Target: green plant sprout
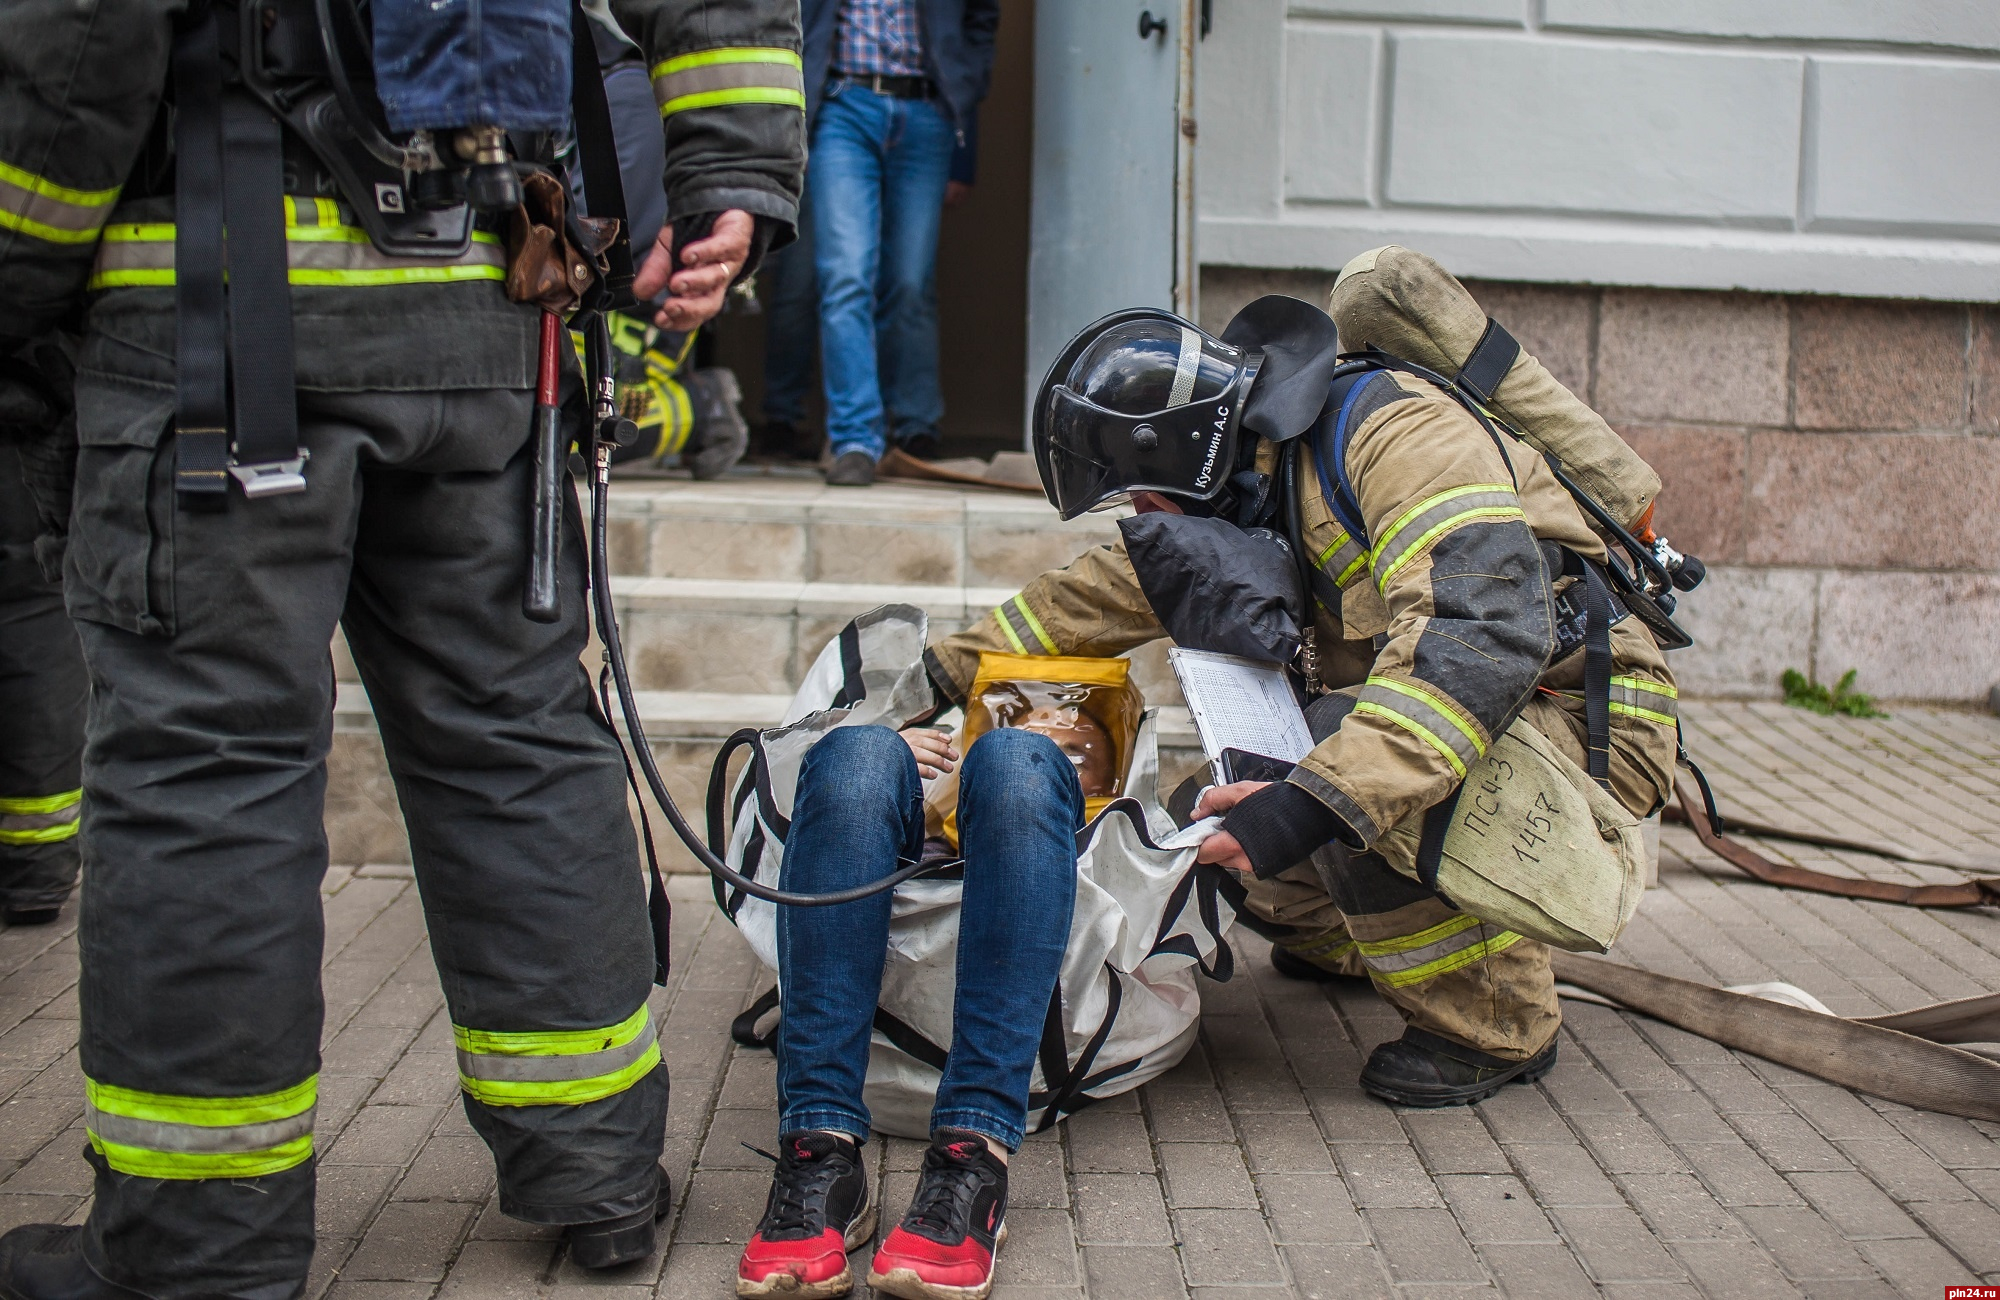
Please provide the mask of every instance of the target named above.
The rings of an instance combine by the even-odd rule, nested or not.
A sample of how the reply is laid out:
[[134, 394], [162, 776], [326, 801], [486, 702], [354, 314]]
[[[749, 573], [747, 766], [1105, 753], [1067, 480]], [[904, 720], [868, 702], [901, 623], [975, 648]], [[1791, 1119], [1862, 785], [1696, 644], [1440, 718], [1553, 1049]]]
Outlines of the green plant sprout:
[[1860, 718], [1889, 717], [1876, 707], [1873, 697], [1853, 690], [1858, 670], [1850, 668], [1831, 689], [1794, 669], [1786, 669], [1781, 678], [1785, 704], [1828, 716], [1843, 715]]

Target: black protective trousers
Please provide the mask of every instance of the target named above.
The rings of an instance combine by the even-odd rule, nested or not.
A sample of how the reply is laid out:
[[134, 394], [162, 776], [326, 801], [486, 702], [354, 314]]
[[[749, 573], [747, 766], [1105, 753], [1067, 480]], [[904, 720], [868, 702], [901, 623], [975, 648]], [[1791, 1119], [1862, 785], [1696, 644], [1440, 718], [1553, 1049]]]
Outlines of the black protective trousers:
[[61, 907], [75, 885], [78, 869], [77, 826], [87, 681], [76, 635], [64, 610], [60, 585], [45, 579], [33, 555], [38, 520], [15, 446], [0, 438], [0, 908], [12, 913]]
[[95, 1193], [84, 1249], [104, 1276], [164, 1300], [211, 1296], [282, 1300], [301, 1288], [314, 1244], [311, 1108], [323, 1030], [321, 881], [328, 862], [322, 818], [334, 688], [327, 646], [340, 623], [371, 698], [409, 831], [416, 873], [454, 1034], [466, 1111], [497, 1159], [502, 1210], [535, 1223], [574, 1223], [631, 1213], [652, 1203], [669, 1093], [647, 1006], [655, 960], [616, 737], [596, 707], [580, 657], [586, 641], [585, 555], [574, 497], [567, 505], [560, 622], [537, 625], [520, 612], [530, 508], [529, 394], [512, 390], [299, 393], [301, 441], [310, 453], [305, 492], [250, 502], [233, 487], [220, 513], [178, 509], [172, 484], [171, 371], [159, 354], [100, 346], [79, 377], [80, 462], [66, 580], [93, 686], [84, 774], [81, 1017]]

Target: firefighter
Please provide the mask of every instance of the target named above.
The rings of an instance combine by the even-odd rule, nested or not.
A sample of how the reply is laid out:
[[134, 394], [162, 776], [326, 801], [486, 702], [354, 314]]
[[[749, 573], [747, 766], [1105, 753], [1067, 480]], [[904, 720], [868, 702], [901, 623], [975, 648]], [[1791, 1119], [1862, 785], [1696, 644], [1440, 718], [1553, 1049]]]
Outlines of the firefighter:
[[[1307, 672], [1324, 693], [1306, 711], [1317, 745], [1281, 782], [1234, 782], [1207, 791], [1195, 813], [1224, 817], [1200, 857], [1248, 874], [1250, 910], [1287, 935], [1279, 946], [1293, 971], [1366, 975], [1406, 1022], [1403, 1037], [1375, 1048], [1360, 1075], [1364, 1089], [1400, 1105], [1468, 1104], [1552, 1068], [1560, 1019], [1546, 947], [1461, 911], [1369, 850], [1386, 831], [1444, 802], [1493, 738], [1520, 716], [1541, 730], [1580, 765], [1586, 763], [1585, 647], [1562, 616], [1582, 589], [1564, 552], [1601, 564], [1607, 551], [1536, 452], [1487, 431], [1461, 404], [1421, 378], [1385, 369], [1332, 384], [1333, 324], [1305, 303], [1268, 298], [1251, 305], [1220, 340], [1162, 311], [1123, 312], [1084, 331], [1055, 363], [1036, 403], [1033, 435], [1046, 491], [1064, 518], [1122, 499], [1139, 511], [1194, 515], [1281, 532], [1295, 518], [1315, 597]], [[1037, 579], [978, 623], [926, 651], [933, 681], [960, 701], [984, 649], [1051, 655], [1117, 655], [1167, 634], [1121, 538]], [[1637, 816], [1656, 811], [1673, 788], [1675, 687], [1660, 649], [1639, 619], [1625, 614], [1610, 626], [1609, 789]], [[1343, 465], [1320, 465], [1310, 428], [1343, 413], [1350, 431]], [[1339, 483], [1349, 484], [1360, 511], [1352, 529], [1338, 517]]]
[[[650, 1254], [668, 1194], [659, 1164], [669, 1089], [647, 1000], [656, 965], [616, 735], [595, 709], [579, 656], [586, 644], [584, 546], [573, 491], [560, 492], [563, 532], [555, 622], [523, 616], [534, 480], [529, 438], [543, 312], [508, 295], [507, 215], [481, 220], [457, 252], [418, 257], [383, 252], [368, 224], [437, 222], [400, 173], [355, 194], [323, 152], [226, 73], [320, 49], [313, 3], [239, 9], [171, 0], [21, 0], [0, 14], [0, 327], [18, 341], [79, 324], [73, 497], [64, 582], [92, 688], [82, 780], [81, 1061], [94, 1198], [84, 1224], [19, 1226], [0, 1239], [0, 1296], [279, 1300], [302, 1292], [314, 1248], [314, 1126], [322, 1030], [322, 816], [332, 699], [328, 642], [341, 625], [372, 699], [407, 822], [469, 1120], [495, 1155], [502, 1212], [562, 1228], [574, 1263], [599, 1268]], [[707, 321], [764, 248], [791, 238], [804, 162], [796, 0], [613, 0], [613, 14], [645, 51], [665, 129], [667, 224], [632, 288], [640, 301], [666, 291], [656, 324], [683, 331]], [[463, 83], [509, 96], [571, 57], [569, 9], [554, 3], [520, 63], [415, 81], [442, 94]], [[494, 130], [479, 138], [466, 188], [494, 211], [519, 175]], [[437, 12], [377, 0], [373, 21], [502, 23], [524, 8]], [[285, 337], [295, 385], [248, 359]], [[448, 59], [524, 54], [470, 40], [439, 45]], [[368, 27], [349, 21], [334, 46], [352, 46]], [[290, 454], [263, 459], [278, 429]], [[228, 221], [226, 290], [218, 207]]]

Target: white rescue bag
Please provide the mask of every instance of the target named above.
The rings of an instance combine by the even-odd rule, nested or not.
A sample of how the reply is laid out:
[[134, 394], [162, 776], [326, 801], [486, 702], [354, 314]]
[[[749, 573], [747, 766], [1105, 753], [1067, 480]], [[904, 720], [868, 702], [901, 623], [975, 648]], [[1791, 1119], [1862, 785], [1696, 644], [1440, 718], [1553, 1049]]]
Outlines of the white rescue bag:
[[[1244, 891], [1226, 870], [1193, 862], [1202, 830], [1178, 831], [1159, 799], [1154, 716], [1141, 721], [1123, 794], [1080, 831], [1075, 909], [1059, 984], [1046, 1012], [1030, 1092], [1027, 1128], [1037, 1132], [1091, 1102], [1134, 1089], [1178, 1063], [1195, 1040], [1200, 1002], [1198, 975], [1230, 979], [1234, 959], [1225, 939]], [[758, 882], [777, 883], [802, 756], [819, 737], [837, 726], [876, 724], [900, 728], [931, 714], [938, 704], [920, 660], [928, 631], [923, 611], [892, 604], [858, 617], [823, 649], [776, 729], [737, 732], [716, 760], [709, 788], [709, 839], [719, 852], [727, 823], [726, 861]], [[951, 1036], [961, 882], [953, 864], [895, 889], [888, 951], [863, 1097], [878, 1132], [925, 1139]], [[776, 906], [716, 883], [716, 900], [767, 967], [777, 969]], [[735, 748], [748, 748], [750, 759], [731, 782], [726, 769]]]

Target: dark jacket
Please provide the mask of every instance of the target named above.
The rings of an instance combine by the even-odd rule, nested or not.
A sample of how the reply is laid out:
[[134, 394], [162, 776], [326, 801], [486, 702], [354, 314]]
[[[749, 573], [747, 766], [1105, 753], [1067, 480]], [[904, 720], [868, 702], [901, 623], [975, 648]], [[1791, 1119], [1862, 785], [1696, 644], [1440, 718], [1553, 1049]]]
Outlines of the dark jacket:
[[[988, 92], [999, 16], [998, 0], [917, 0], [927, 70], [960, 133], [964, 133], [970, 114]], [[840, 0], [802, 0], [803, 62], [809, 115], [821, 102], [832, 61]]]

